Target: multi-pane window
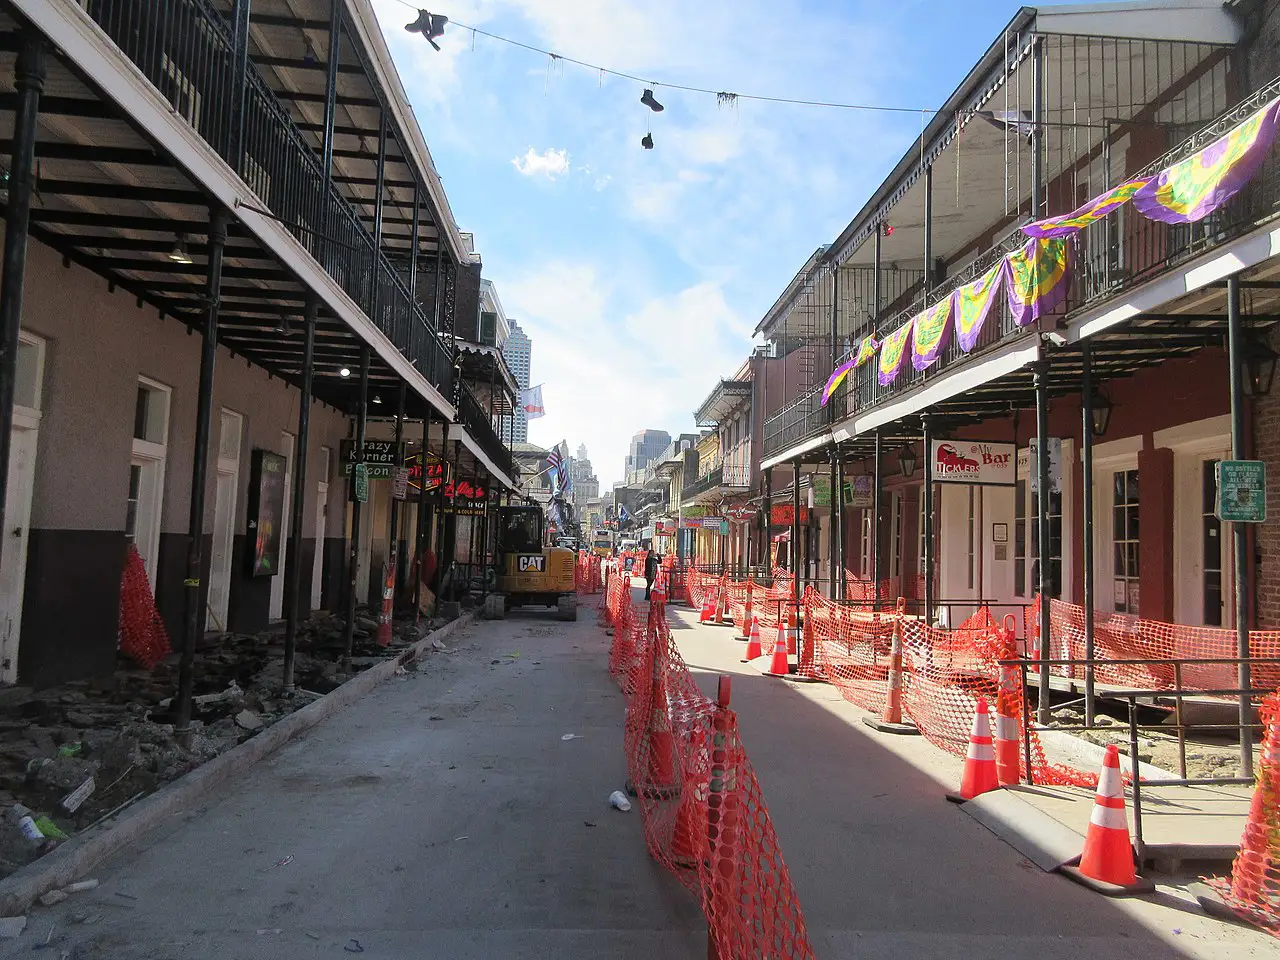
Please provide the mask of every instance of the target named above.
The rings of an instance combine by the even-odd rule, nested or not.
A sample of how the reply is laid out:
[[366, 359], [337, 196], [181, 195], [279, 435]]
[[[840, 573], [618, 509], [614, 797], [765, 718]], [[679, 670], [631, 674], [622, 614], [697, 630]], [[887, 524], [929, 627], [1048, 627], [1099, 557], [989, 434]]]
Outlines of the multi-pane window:
[[1139, 607], [1139, 481], [1137, 468], [1113, 472], [1112, 538], [1113, 542], [1113, 608], [1118, 612], [1137, 614]]
[[975, 552], [976, 536], [975, 487], [971, 485], [967, 487], [968, 499], [967, 524], [967, 585], [969, 589], [973, 589], [975, 585], [976, 569], [976, 559]]
[[[1047, 579], [1049, 596], [1062, 598], [1062, 494], [1051, 492], [1048, 499], [1049, 541]], [[1031, 542], [1030, 553], [1032, 560], [1032, 574], [1031, 593], [1039, 590], [1039, 569], [1038, 565], [1041, 554], [1039, 547], [1039, 495], [1035, 494], [1031, 499], [1033, 508], [1036, 512], [1031, 524], [1030, 537]]]

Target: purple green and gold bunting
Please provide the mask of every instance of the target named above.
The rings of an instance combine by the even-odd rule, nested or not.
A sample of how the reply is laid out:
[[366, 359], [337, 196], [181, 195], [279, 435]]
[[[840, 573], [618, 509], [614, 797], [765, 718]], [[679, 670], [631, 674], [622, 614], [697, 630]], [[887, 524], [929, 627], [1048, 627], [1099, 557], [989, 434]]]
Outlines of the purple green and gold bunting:
[[1224, 136], [1197, 153], [1165, 170], [1142, 188], [1133, 198], [1134, 205], [1145, 217], [1165, 223], [1185, 223], [1199, 221], [1221, 206], [1237, 193], [1262, 164], [1275, 137], [1280, 119], [1280, 98], [1255, 113]]
[[950, 329], [952, 309], [952, 298], [948, 296], [913, 318], [912, 355], [912, 364], [915, 369], [921, 371], [926, 369], [938, 360]]
[[1128, 181], [1092, 199], [1071, 213], [1038, 221], [1025, 225], [1022, 229], [1027, 236], [1038, 238], [1050, 238], [1067, 236], [1075, 233], [1107, 215], [1133, 198], [1138, 191], [1150, 182], [1150, 178], [1142, 178]]
[[970, 352], [977, 342], [989, 311], [996, 301], [1001, 283], [1005, 276], [1004, 261], [1000, 260], [987, 273], [975, 281], [959, 287], [952, 293], [954, 322], [958, 344], [965, 353]]
[[878, 383], [883, 386], [888, 386], [896, 379], [900, 372], [908, 340], [911, 335], [914, 317], [897, 330], [883, 339], [881, 343], [878, 370]]
[[873, 337], [869, 336], [864, 338], [861, 342], [856, 356], [855, 367], [859, 367], [872, 359], [879, 348], [881, 344]]
[[1068, 287], [1070, 245], [1063, 238], [1031, 239], [1023, 248], [1005, 257], [1004, 262], [1006, 273], [1006, 294], [1011, 315], [1018, 326], [1028, 325], [1060, 303], [1066, 295]]
[[822, 394], [820, 406], [826, 406], [835, 391], [857, 364], [856, 358], [847, 361], [837, 366], [827, 381]]

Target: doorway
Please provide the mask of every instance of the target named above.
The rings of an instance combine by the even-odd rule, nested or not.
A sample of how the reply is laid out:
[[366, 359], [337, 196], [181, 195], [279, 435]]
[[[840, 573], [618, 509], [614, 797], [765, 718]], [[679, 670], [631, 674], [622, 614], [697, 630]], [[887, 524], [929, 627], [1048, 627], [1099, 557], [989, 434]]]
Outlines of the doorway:
[[285, 588], [285, 579], [291, 566], [296, 559], [289, 554], [291, 519], [292, 475], [294, 464], [294, 435], [287, 431], [283, 431], [281, 439], [281, 453], [286, 459], [285, 470], [283, 510], [280, 531], [281, 555], [286, 559], [280, 570], [272, 577], [269, 613], [269, 620], [282, 620]]
[[323, 579], [328, 501], [328, 482], [331, 453], [329, 447], [321, 447], [321, 467], [320, 478], [317, 484], [317, 493], [314, 536], [314, 547], [311, 586], [310, 609], [313, 611], [321, 608], [323, 597]]
[[215, 490], [215, 503], [206, 629], [221, 632], [226, 632], [229, 609], [230, 584], [233, 559], [236, 507], [241, 440], [243, 429], [243, 418], [240, 414], [223, 409], [221, 417]]
[[42, 339], [20, 331], [15, 387], [15, 406], [11, 430], [10, 458], [7, 466], [7, 487], [6, 504], [0, 527], [0, 683], [11, 684], [17, 682], [23, 598], [39, 428], [45, 345]]

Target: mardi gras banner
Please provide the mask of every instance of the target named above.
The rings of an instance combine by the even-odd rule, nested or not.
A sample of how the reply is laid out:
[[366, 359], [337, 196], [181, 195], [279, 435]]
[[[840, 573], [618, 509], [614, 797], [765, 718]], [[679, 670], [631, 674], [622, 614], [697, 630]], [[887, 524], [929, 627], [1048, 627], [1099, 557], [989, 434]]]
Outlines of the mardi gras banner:
[[1021, 249], [1004, 258], [1007, 302], [1015, 323], [1019, 326], [1026, 326], [1061, 303], [1067, 293], [1070, 252], [1069, 242], [1061, 238], [1032, 239]]
[[1192, 156], [1163, 171], [1134, 195], [1134, 205], [1145, 217], [1165, 223], [1185, 223], [1199, 221], [1221, 206], [1237, 193], [1264, 162], [1280, 121], [1280, 98], [1255, 113], [1224, 136]]
[[1004, 261], [1000, 260], [987, 273], [975, 281], [959, 287], [952, 293], [954, 322], [958, 344], [965, 353], [970, 352], [977, 343], [987, 316], [996, 299], [1005, 274]]
[[826, 406], [835, 391], [857, 364], [856, 358], [847, 361], [837, 366], [829, 378], [822, 393], [820, 406]]
[[912, 331], [914, 317], [884, 339], [881, 343], [878, 371], [878, 382], [883, 386], [888, 386], [896, 379], [901, 369], [907, 343]]
[[1051, 238], [1067, 236], [1075, 233], [1107, 215], [1133, 198], [1137, 192], [1151, 182], [1151, 178], [1141, 178], [1128, 181], [1092, 199], [1071, 213], [1045, 219], [1025, 225], [1022, 230], [1027, 236], [1039, 238]]
[[855, 367], [859, 367], [872, 359], [879, 348], [881, 344], [869, 335], [860, 343], [855, 362]]
[[915, 369], [921, 371], [926, 369], [938, 360], [950, 329], [952, 309], [952, 298], [948, 296], [913, 318], [912, 363]]

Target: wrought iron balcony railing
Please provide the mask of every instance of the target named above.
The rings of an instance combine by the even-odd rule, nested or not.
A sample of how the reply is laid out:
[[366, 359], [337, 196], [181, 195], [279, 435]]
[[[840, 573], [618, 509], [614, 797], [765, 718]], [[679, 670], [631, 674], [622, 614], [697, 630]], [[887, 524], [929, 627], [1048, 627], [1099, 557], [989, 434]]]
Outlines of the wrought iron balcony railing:
[[205, 141], [235, 170], [260, 200], [430, 383], [447, 395], [452, 373], [451, 356], [403, 279], [362, 224], [354, 207], [326, 177], [319, 157], [251, 62], [241, 77], [230, 23], [209, 0], [88, 0], [82, 5], [108, 36]]
[[[1147, 218], [1124, 206], [1072, 236], [1073, 269], [1070, 288], [1064, 302], [1048, 315], [1050, 322], [1100, 303], [1216, 247], [1229, 242], [1280, 216], [1280, 157], [1273, 149], [1262, 167], [1241, 192], [1207, 218], [1195, 224], [1169, 224]], [[906, 356], [899, 376], [887, 387], [879, 384], [874, 360], [854, 371], [826, 408], [819, 405], [824, 382], [807, 386], [764, 424], [764, 457], [771, 457], [823, 433], [834, 424], [907, 393], [997, 347], [1035, 334], [1036, 326], [1020, 327], [1013, 321], [1005, 296], [999, 296], [972, 351], [962, 351], [953, 335], [938, 361], [925, 371], [916, 371]], [[1150, 176], [1196, 153], [1280, 94], [1278, 78], [1196, 133], [1134, 176]], [[876, 325], [882, 335], [894, 331], [915, 314], [982, 275], [1001, 258], [1027, 241], [1019, 231], [933, 290], [927, 299]]]
[[515, 477], [515, 472], [513, 458], [495, 429], [490, 416], [465, 383], [459, 383], [459, 421], [473, 438], [498, 469], [508, 477]]
[[689, 483], [685, 484], [682, 490], [682, 501], [687, 502], [702, 494], [722, 486], [723, 476], [723, 469], [720, 465], [704, 475], [696, 478]]

